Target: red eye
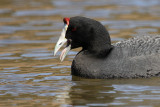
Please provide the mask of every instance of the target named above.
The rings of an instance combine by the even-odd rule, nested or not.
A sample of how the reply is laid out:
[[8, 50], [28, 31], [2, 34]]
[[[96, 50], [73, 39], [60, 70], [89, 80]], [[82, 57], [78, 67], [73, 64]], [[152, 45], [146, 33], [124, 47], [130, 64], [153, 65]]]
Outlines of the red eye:
[[74, 28], [73, 27], [72, 31], [76, 31], [78, 29]]

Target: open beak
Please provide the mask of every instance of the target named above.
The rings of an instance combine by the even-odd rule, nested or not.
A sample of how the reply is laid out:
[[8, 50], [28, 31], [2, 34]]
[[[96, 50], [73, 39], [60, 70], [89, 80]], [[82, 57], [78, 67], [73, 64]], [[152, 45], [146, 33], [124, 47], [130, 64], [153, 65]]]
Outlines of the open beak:
[[62, 62], [71, 48], [71, 42], [70, 44], [69, 40], [66, 39], [65, 36], [68, 26], [69, 25], [65, 24], [60, 37], [59, 38], [59, 39], [55, 46], [54, 52], [54, 56], [55, 56], [59, 49], [67, 42], [67, 47], [66, 45], [65, 49], [61, 52], [60, 59]]

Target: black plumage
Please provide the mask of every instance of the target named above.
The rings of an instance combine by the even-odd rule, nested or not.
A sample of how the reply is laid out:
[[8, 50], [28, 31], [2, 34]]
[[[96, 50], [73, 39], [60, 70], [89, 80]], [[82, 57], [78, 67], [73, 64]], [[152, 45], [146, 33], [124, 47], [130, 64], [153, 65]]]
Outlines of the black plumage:
[[160, 74], [160, 35], [150, 36], [145, 35], [143, 36], [137, 36], [137, 37], [111, 44], [110, 36], [108, 32], [104, 26], [99, 22], [92, 19], [76, 16], [78, 17], [74, 17], [70, 18], [69, 24], [65, 37], [69, 40], [71, 40], [71, 49], [77, 48], [78, 47], [82, 47], [82, 49], [75, 57], [72, 63], [71, 71], [72, 75], [89, 78], [98, 78], [102, 79], [109, 78], [137, 78], [141, 77], [144, 78], [154, 76], [159, 76]]

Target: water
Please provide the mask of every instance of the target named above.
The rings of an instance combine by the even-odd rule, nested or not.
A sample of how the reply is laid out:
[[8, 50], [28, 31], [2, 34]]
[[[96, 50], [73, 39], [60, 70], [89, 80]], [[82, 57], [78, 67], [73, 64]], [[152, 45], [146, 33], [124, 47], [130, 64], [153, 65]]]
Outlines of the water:
[[160, 78], [140, 79], [130, 79], [104, 80], [84, 79], [70, 75], [70, 66], [73, 59], [76, 54], [80, 49], [76, 49], [71, 51], [63, 63], [62, 64], [59, 60], [60, 51], [55, 58], [52, 53], [55, 44], [63, 27], [63, 23], [62, 21], [63, 17], [69, 17], [79, 15], [95, 19], [103, 23], [110, 33], [113, 42], [115, 42], [129, 38], [141, 33], [146, 34], [160, 34], [160, 0], [84, 0], [78, 0], [76, 1], [70, 0], [0, 0], [0, 106], [4, 107], [11, 106], [18, 106], [22, 107], [35, 106], [50, 106], [73, 107], [71, 106], [80, 107], [88, 107], [90, 106], [95, 107], [99, 106], [122, 107], [160, 107]]

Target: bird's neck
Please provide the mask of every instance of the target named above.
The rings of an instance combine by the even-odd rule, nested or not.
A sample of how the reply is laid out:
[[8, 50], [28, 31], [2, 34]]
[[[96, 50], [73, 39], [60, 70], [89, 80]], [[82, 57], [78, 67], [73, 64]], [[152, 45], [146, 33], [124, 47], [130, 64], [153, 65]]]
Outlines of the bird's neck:
[[94, 49], [94, 48], [90, 50], [88, 50], [88, 51], [97, 57], [102, 58], [106, 57], [110, 52], [113, 48], [111, 45], [105, 45], [101, 47], [102, 48]]
[[91, 54], [99, 58], [103, 58], [107, 56], [111, 51], [114, 47], [112, 46], [110, 42], [109, 43], [103, 42], [96, 42], [92, 43], [92, 45], [88, 45], [88, 47], [87, 48], [83, 48], [83, 50], [87, 50], [89, 54]]
[[111, 44], [111, 41], [109, 33], [106, 28], [102, 25], [98, 25], [96, 26], [92, 26], [92, 30], [91, 28], [89, 35], [90, 39], [89, 37], [88, 41], [85, 41], [82, 47], [86, 50], [91, 54], [92, 54], [97, 57], [101, 57], [101, 58], [105, 57], [109, 54], [113, 47]]

